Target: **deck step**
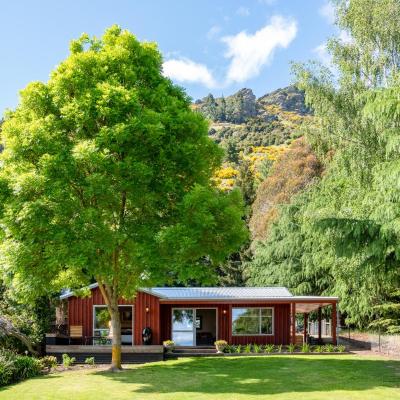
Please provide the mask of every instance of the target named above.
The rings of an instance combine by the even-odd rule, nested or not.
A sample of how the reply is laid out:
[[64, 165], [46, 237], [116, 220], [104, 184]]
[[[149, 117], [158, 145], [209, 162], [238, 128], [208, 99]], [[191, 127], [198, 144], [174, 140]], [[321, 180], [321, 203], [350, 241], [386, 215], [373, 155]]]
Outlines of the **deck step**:
[[166, 353], [165, 355], [165, 359], [174, 359], [186, 357], [217, 357], [222, 355], [215, 352], [213, 353], [179, 353], [173, 352], [171, 353]]
[[213, 347], [203, 347], [199, 348], [191, 347], [177, 347], [179, 348], [175, 348], [172, 352], [174, 354], [212, 354], [216, 353], [216, 349]]

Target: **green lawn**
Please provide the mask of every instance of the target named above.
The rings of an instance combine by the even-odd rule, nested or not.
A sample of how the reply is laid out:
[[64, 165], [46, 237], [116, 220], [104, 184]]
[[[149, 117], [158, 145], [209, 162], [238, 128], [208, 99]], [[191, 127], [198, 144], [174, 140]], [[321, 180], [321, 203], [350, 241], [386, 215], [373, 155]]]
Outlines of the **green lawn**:
[[400, 361], [391, 361], [379, 358], [350, 355], [315, 356], [276, 356], [265, 357], [190, 358], [129, 367], [126, 371], [116, 374], [95, 370], [69, 371], [36, 378], [0, 390], [0, 399], [59, 400], [81, 399], [100, 400], [105, 399], [182, 400], [193, 399], [210, 400], [253, 399], [262, 400], [266, 399], [283, 400], [300, 399], [343, 400], [352, 399], [369, 400], [380, 399], [391, 400], [400, 399]]

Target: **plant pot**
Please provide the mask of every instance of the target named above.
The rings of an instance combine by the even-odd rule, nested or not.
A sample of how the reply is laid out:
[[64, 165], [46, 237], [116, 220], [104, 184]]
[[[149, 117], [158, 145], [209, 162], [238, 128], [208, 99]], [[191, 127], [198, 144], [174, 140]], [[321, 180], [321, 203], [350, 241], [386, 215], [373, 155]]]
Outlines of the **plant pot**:
[[168, 353], [172, 353], [175, 347], [173, 346], [165, 346], [166, 352]]
[[223, 353], [226, 347], [225, 345], [216, 345], [216, 349], [218, 354], [219, 354]]

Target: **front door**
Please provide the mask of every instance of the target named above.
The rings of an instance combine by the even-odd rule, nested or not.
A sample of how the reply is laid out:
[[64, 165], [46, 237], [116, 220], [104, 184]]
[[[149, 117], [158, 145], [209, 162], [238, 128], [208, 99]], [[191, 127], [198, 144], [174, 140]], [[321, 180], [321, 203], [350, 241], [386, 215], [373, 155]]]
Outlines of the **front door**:
[[217, 322], [216, 321], [216, 309], [194, 309], [189, 308], [185, 309], [177, 308], [172, 310], [172, 339], [177, 346], [212, 346], [216, 339]]
[[172, 309], [172, 339], [177, 346], [195, 346], [195, 327], [194, 323], [195, 311], [194, 309]]

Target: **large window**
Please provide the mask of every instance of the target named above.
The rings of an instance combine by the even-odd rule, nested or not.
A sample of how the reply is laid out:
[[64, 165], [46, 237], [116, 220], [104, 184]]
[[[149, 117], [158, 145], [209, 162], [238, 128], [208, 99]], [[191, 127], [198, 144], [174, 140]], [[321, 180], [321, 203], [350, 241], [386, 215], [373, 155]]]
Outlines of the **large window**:
[[273, 335], [273, 308], [232, 308], [232, 335]]
[[[106, 306], [98, 306], [94, 306], [93, 323], [93, 336], [106, 344], [111, 340], [112, 333], [111, 330], [110, 316], [108, 310]], [[119, 305], [119, 310], [121, 326], [121, 338], [122, 344], [132, 344], [132, 338], [133, 328], [132, 324], [133, 320], [133, 312], [132, 306], [124, 305]], [[102, 338], [107, 340], [102, 340]]]

